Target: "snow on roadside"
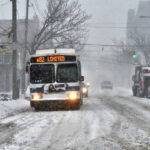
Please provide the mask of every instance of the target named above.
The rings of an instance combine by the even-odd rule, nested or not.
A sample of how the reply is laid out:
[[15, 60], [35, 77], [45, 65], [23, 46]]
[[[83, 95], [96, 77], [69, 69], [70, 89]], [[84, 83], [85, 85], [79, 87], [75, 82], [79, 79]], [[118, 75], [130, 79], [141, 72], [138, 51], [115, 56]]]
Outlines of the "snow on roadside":
[[9, 116], [25, 111], [30, 108], [29, 105], [29, 101], [23, 99], [19, 99], [19, 100], [4, 101], [0, 101], [0, 120], [8, 116]]
[[112, 96], [123, 96], [127, 97], [128, 96], [132, 96], [132, 89], [127, 89], [120, 87], [114, 87], [113, 90], [106, 89], [102, 90], [99, 90], [99, 91], [100, 94], [104, 94]]
[[150, 106], [150, 99], [146, 98], [144, 98], [133, 96], [132, 89], [127, 89], [120, 87], [116, 87], [118, 88], [114, 88], [113, 90], [99, 90], [99, 94], [110, 96], [114, 96], [127, 98], [132, 99], [132, 101], [136, 102]]

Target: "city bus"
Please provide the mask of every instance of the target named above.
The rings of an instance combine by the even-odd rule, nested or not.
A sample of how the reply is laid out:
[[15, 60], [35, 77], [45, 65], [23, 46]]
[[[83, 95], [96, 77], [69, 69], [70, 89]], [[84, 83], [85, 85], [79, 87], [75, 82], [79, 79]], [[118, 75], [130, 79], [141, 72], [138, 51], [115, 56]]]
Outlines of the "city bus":
[[74, 49], [47, 49], [43, 50], [37, 50], [35, 55], [30, 56], [30, 62], [28, 63], [27, 70], [28, 74], [29, 72], [30, 83], [29, 88], [30, 86], [30, 104], [32, 108], [33, 106], [36, 110], [43, 109], [63, 108], [70, 109], [80, 109], [80, 107], [83, 103], [82, 87], [81, 89], [81, 87], [84, 80], [84, 76], [82, 76], [81, 71], [81, 64], [79, 58], [80, 57], [76, 55], [76, 53]]

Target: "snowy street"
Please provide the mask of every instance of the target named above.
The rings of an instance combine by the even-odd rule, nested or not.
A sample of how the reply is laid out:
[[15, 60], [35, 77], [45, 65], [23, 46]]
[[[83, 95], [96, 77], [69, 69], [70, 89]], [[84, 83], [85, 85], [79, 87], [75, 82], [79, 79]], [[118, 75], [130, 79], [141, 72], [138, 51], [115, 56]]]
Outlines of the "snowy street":
[[0, 0], [0, 150], [150, 150], [150, 0], [64, 0]]
[[[58, 111], [36, 112], [29, 107], [28, 102], [25, 102], [25, 108], [22, 107], [19, 109], [23, 110], [15, 113], [6, 117], [1, 118], [0, 125], [0, 150], [29, 150], [33, 149], [38, 150], [48, 150], [46, 149], [55, 150], [109, 150], [150, 150], [150, 117], [149, 113], [150, 109], [150, 101], [147, 99], [138, 98], [132, 96], [130, 92], [120, 91], [115, 92], [107, 90], [107, 91], [99, 92], [99, 94], [91, 94], [88, 98], [84, 99], [84, 103], [80, 110], [76, 111]], [[2, 103], [0, 101], [0, 106]]]

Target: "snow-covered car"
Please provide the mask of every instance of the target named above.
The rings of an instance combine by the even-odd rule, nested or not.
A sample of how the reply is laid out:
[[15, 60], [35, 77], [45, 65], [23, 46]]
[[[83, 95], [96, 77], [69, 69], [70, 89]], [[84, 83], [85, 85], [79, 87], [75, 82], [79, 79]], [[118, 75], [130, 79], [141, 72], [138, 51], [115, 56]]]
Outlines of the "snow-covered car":
[[111, 81], [103, 81], [101, 84], [101, 89], [113, 89], [113, 85]]
[[0, 94], [0, 101], [6, 101], [11, 100], [10, 96], [7, 94]]

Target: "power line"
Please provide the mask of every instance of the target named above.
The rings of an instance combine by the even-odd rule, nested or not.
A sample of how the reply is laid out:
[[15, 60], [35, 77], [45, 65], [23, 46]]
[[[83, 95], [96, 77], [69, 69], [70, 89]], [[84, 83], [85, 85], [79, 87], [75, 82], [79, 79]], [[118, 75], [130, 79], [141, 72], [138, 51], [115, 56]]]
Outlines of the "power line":
[[133, 45], [126, 45], [112, 44], [101, 44], [87, 43], [81, 43], [81, 45], [89, 46], [100, 47], [149, 47], [150, 45], [137, 45], [139, 46]]
[[[107, 63], [112, 64], [130, 64], [134, 65], [136, 64], [131, 62], [125, 61], [117, 61], [111, 60], [109, 61], [105, 59], [106, 60], [100, 59], [96, 61], [97, 62]], [[90, 63], [93, 62], [95, 62], [95, 60], [96, 59], [82, 59], [81, 57], [81, 61], [86, 62], [86, 61]]]
[[150, 29], [150, 26], [134, 26], [130, 27], [132, 26], [128, 27], [125, 27], [121, 26], [123, 27], [119, 26], [121, 27], [117, 26], [89, 26], [86, 28], [92, 28], [99, 29], [97, 28], [106, 29], [104, 28], [109, 29], [127, 29], [131, 28], [132, 29], [136, 28], [137, 29], [141, 28], [142, 29], [147, 29], [145, 28]]
[[110, 22], [98, 22], [100, 23], [94, 22], [90, 22], [89, 25], [119, 25], [117, 24], [122, 25], [126, 25], [127, 23], [126, 22], [122, 23], [118, 23]]
[[[129, 24], [128, 22], [102, 22], [97, 19], [94, 20], [96, 20], [95, 22], [92, 18], [89, 22], [89, 25], [128, 25], [126, 24], [130, 25]], [[145, 24], [144, 18], [143, 20], [138, 21], [134, 22], [137, 24], [140, 23], [144, 23]], [[147, 22], [149, 22], [148, 20]], [[139, 19], [140, 19], [140, 18], [139, 17]]]

